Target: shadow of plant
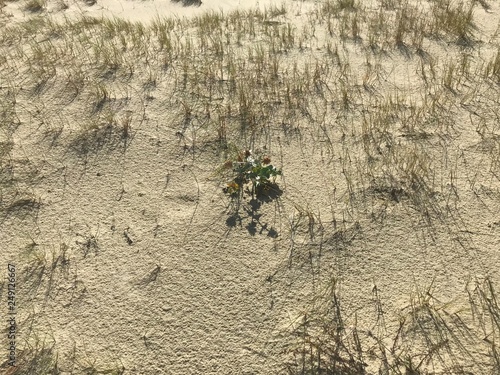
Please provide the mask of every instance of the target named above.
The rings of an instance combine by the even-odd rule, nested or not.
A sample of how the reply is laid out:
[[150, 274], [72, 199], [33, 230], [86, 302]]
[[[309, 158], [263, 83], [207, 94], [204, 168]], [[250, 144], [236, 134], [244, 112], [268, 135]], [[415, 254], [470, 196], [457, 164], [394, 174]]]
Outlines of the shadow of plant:
[[[239, 196], [232, 198], [238, 200], [233, 211], [226, 221], [226, 225], [232, 228], [238, 226], [243, 227], [243, 221], [247, 222], [244, 226], [252, 237], [257, 234], [265, 234], [269, 237], [273, 238], [277, 238], [279, 234], [270, 224], [261, 220], [263, 214], [259, 212], [263, 204], [270, 203], [280, 198], [283, 192], [274, 182], [262, 188], [256, 189], [256, 193], [252, 199], [243, 205]], [[242, 216], [241, 211], [245, 211]]]
[[[229, 227], [243, 226], [243, 218], [250, 221], [244, 226], [252, 236], [265, 233], [270, 237], [275, 238], [278, 236], [278, 232], [270, 225], [261, 221], [262, 214], [259, 211], [263, 204], [272, 202], [280, 198], [283, 192], [275, 182], [276, 177], [281, 175], [281, 171], [271, 164], [271, 160], [269, 156], [254, 155], [251, 150], [247, 150], [235, 154], [233, 160], [227, 160], [220, 169], [226, 177], [231, 178], [223, 189], [224, 193], [230, 196], [231, 200], [231, 213], [225, 223]], [[248, 202], [243, 201], [245, 196], [252, 196]], [[239, 212], [244, 211], [244, 216]]]

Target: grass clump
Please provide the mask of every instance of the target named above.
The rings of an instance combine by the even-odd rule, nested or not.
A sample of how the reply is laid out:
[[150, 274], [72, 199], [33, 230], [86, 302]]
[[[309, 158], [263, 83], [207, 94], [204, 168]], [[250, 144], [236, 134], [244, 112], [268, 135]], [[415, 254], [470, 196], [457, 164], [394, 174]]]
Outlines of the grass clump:
[[433, 9], [434, 19], [434, 29], [441, 31], [456, 38], [456, 42], [460, 44], [468, 45], [472, 42], [473, 32], [476, 28], [473, 12], [475, 3], [473, 1], [469, 4], [460, 3], [453, 6], [451, 2], [446, 1], [444, 2], [438, 2]]
[[192, 6], [201, 6], [202, 2], [203, 1], [197, 0], [171, 0], [172, 2], [177, 3], [181, 3], [183, 7]]
[[12, 375], [37, 374], [60, 374], [61, 372], [59, 368], [57, 353], [53, 344], [49, 345], [45, 342], [36, 341], [34, 345], [29, 343], [25, 349], [19, 351], [16, 366], [11, 366], [5, 361], [0, 367], [4, 374]]
[[37, 13], [42, 11], [45, 9], [46, 3], [44, 0], [28, 0], [25, 4], [24, 9], [29, 12], [33, 13]]

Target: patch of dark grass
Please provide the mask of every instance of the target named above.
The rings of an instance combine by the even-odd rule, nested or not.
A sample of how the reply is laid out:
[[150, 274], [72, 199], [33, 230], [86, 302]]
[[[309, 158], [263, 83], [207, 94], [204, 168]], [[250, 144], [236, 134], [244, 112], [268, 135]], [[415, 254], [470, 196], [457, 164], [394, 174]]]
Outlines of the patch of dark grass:
[[183, 7], [192, 6], [198, 6], [198, 7], [202, 5], [202, 1], [200, 0], [171, 0], [172, 2], [177, 3], [181, 3]]

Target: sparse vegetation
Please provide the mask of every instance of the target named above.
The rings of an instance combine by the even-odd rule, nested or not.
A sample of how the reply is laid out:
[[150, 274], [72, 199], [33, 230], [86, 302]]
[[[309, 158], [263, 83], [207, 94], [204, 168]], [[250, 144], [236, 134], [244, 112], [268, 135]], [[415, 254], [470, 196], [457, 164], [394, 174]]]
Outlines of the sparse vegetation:
[[24, 8], [25, 10], [29, 12], [36, 13], [41, 12], [45, 7], [45, 0], [28, 0], [25, 5]]
[[[175, 256], [203, 253], [206, 247], [222, 248], [229, 253], [250, 235], [253, 246], [293, 275], [279, 294], [270, 289], [272, 307], [261, 314], [276, 314], [275, 299], [296, 312], [280, 335], [286, 349], [257, 357], [277, 359], [269, 373], [312, 374], [492, 374], [500, 372], [500, 313], [497, 301], [498, 271], [490, 266], [497, 251], [500, 168], [500, 43], [497, 32], [483, 27], [476, 14], [498, 23], [497, 9], [484, 0], [381, 1], [327, 0], [303, 9], [287, 3], [265, 9], [211, 12], [189, 18], [157, 18], [151, 24], [86, 16], [76, 19], [40, 17], [48, 3], [34, 0], [19, 5], [30, 19], [2, 24], [0, 31], [0, 224], [9, 235], [34, 238], [20, 256], [10, 249], [9, 255], [23, 264], [21, 296], [33, 298], [32, 311], [48, 315], [86, 303], [86, 296], [99, 289], [92, 279], [82, 281], [74, 262], [89, 272], [116, 262], [117, 251], [136, 265], [154, 256], [155, 260], [140, 270], [122, 268], [105, 280], [106, 285], [120, 281], [120, 298], [138, 286], [167, 293], [161, 279], [170, 277], [169, 261], [151, 249], [169, 249], [175, 243]], [[21, 349], [19, 373], [59, 373], [72, 362], [74, 373], [122, 373], [125, 366], [99, 366], [91, 360], [82, 363], [60, 346], [37, 342]], [[409, 269], [419, 269], [424, 279], [447, 273], [448, 263], [463, 272], [456, 279], [472, 278], [465, 288], [450, 284], [439, 293], [432, 286], [403, 295], [380, 294], [375, 284], [370, 297], [358, 298], [339, 286], [350, 277], [351, 286], [365, 285], [376, 268], [387, 277], [386, 289], [400, 282], [410, 288]], [[141, 343], [158, 360], [164, 357], [164, 337], [141, 331]], [[148, 324], [174, 325], [170, 307], [154, 307]], [[312, 297], [302, 290], [290, 298], [294, 280], [311, 283]], [[115, 223], [115, 211], [133, 223], [146, 223], [129, 237], [130, 223]], [[231, 258], [231, 264], [247, 264], [255, 254], [248, 252], [244, 260]], [[227, 267], [212, 273], [228, 284]], [[394, 267], [392, 250], [405, 252]], [[284, 310], [267, 321], [287, 320]], [[443, 254], [443, 261], [429, 261], [438, 251]], [[201, 1], [179, 1], [185, 6], [200, 5]], [[245, 293], [256, 286], [245, 278]], [[17, 242], [6, 235], [6, 243], [15, 248]], [[354, 268], [364, 259], [370, 259], [368, 266]], [[224, 162], [216, 179], [211, 172]], [[54, 233], [72, 240], [53, 240]], [[133, 283], [124, 276], [136, 272]], [[220, 213], [231, 214], [224, 224]], [[187, 234], [178, 241], [176, 230]], [[233, 145], [246, 145], [244, 153]], [[227, 260], [220, 254], [209, 259]]]
[[271, 164], [271, 159], [267, 156], [262, 156], [253, 155], [249, 149], [239, 153], [237, 160], [227, 160], [223, 167], [232, 171], [235, 175], [223, 190], [226, 193], [232, 196], [242, 196], [246, 184], [250, 183], [252, 197], [255, 193], [260, 194], [272, 188], [272, 185], [274, 185], [276, 176], [280, 175], [281, 171]]
[[[438, 373], [462, 374], [479, 373], [489, 373], [499, 368], [496, 342], [499, 338], [499, 326], [497, 318], [500, 311], [494, 296], [495, 291], [490, 279], [476, 280], [473, 285], [467, 286], [467, 292], [470, 297], [470, 305], [458, 315], [453, 312], [453, 303], [444, 303], [436, 299], [433, 295], [432, 287], [424, 291], [417, 290], [400, 316], [399, 325], [389, 334], [384, 319], [385, 309], [375, 285], [373, 291], [373, 309], [377, 323], [375, 327], [360, 327], [356, 321], [360, 318], [357, 314], [353, 316], [344, 309], [336, 280], [332, 281], [328, 289], [316, 305], [294, 323], [294, 333], [297, 340], [287, 350], [292, 356], [287, 368], [290, 374], [420, 374], [435, 373], [433, 369], [439, 369]], [[489, 358], [478, 355], [479, 352], [492, 354]], [[471, 326], [474, 321], [477, 325]]]

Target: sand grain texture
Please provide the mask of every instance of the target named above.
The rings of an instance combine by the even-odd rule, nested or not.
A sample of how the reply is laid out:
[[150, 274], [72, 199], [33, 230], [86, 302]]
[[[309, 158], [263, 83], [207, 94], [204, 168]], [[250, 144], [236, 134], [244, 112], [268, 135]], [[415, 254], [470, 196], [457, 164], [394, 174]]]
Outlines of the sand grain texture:
[[[200, 7], [165, 1], [30, 1], [0, 1], [0, 258], [2, 279], [0, 313], [4, 322], [8, 321], [8, 264], [16, 265], [16, 367], [9, 366], [8, 324], [2, 323], [0, 370], [7, 374], [493, 374], [499, 373], [500, 310], [495, 295], [499, 280], [500, 182], [500, 52], [498, 2], [394, 1], [257, 2], [203, 1]], [[246, 150], [267, 157], [283, 174], [275, 179], [280, 192], [266, 197], [245, 192], [238, 198], [223, 193], [232, 173], [222, 167], [227, 160], [235, 161]]]

